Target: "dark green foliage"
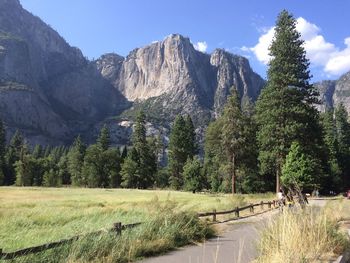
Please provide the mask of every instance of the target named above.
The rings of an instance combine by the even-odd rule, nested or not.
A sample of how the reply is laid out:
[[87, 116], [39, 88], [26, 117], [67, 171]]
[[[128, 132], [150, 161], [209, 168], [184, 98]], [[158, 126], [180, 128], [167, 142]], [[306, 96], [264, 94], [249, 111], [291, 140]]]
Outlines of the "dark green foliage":
[[168, 151], [169, 160], [168, 161], [169, 165], [170, 179], [171, 186], [175, 189], [179, 189], [182, 187], [183, 183], [182, 175], [183, 167], [187, 159], [186, 146], [186, 136], [185, 122], [182, 116], [178, 115], [176, 118], [172, 127], [169, 144]]
[[184, 186], [184, 190], [193, 192], [194, 193], [203, 189], [203, 185], [205, 185], [203, 176], [202, 175], [202, 166], [200, 161], [197, 157], [191, 158], [189, 157], [186, 162], [183, 169]]
[[38, 144], [39, 145], [35, 145], [34, 149], [32, 154], [34, 158], [39, 159], [37, 158], [41, 158], [45, 155], [44, 154], [42, 146]]
[[158, 168], [157, 173], [155, 175], [155, 187], [160, 188], [164, 188], [169, 186], [169, 174], [167, 168]]
[[78, 186], [83, 186], [87, 184], [85, 176], [82, 172], [82, 170], [86, 148], [85, 144], [82, 142], [80, 136], [78, 136], [75, 140], [72, 147], [68, 153], [68, 170], [71, 175], [72, 184]]
[[284, 186], [290, 189], [305, 189], [312, 190], [315, 186], [315, 185], [319, 180], [317, 177], [319, 168], [317, 167], [318, 165], [317, 160], [314, 160], [313, 157], [304, 152], [299, 143], [293, 142], [291, 146], [290, 150], [286, 158], [286, 161], [283, 167], [282, 172], [281, 181]]
[[195, 135], [195, 130], [190, 116], [188, 114], [185, 119], [180, 115], [178, 115], [175, 120], [171, 130], [169, 145], [168, 149], [169, 153], [168, 166], [169, 164], [170, 182], [171, 186], [175, 189], [180, 189], [183, 185], [183, 180], [182, 176], [183, 168], [188, 158], [192, 158], [198, 152], [197, 145]]
[[259, 157], [261, 172], [265, 176], [265, 180], [272, 180], [276, 177], [276, 191], [279, 187], [279, 179], [284, 162], [293, 141], [298, 141], [310, 155], [317, 155], [318, 149], [317, 147], [322, 144], [319, 124], [318, 123], [318, 113], [313, 105], [317, 102], [317, 93], [314, 87], [309, 84], [310, 74], [308, 69], [309, 65], [300, 35], [296, 29], [296, 20], [286, 11], [282, 11], [278, 17], [275, 29], [275, 35], [269, 50], [272, 58], [269, 64], [267, 85], [263, 90], [257, 102], [256, 113], [256, 121], [258, 125], [258, 132], [257, 136], [259, 147]]
[[118, 148], [111, 148], [103, 152], [102, 156], [103, 166], [102, 171], [104, 175], [105, 178], [107, 179], [108, 185], [109, 186], [113, 188], [119, 188], [121, 185], [121, 173], [120, 175], [121, 167], [121, 161], [120, 152]]
[[45, 147], [44, 156], [44, 157], [48, 157], [51, 152], [52, 147], [48, 145]]
[[339, 152], [338, 155], [339, 165], [342, 172], [342, 176], [343, 186], [346, 189], [350, 187], [350, 125], [347, 112], [343, 104], [340, 104], [335, 111], [335, 118], [337, 135], [338, 147]]
[[31, 172], [33, 170], [32, 167], [32, 161], [31, 157], [28, 153], [28, 149], [27, 145], [24, 144], [19, 150], [19, 157], [17, 161], [16, 161], [14, 165], [16, 173], [16, 185], [21, 186], [31, 186], [33, 182], [33, 176]]
[[97, 140], [97, 144], [101, 147], [102, 151], [106, 151], [109, 148], [110, 144], [110, 138], [109, 131], [107, 125], [104, 125], [100, 132], [99, 136]]
[[64, 185], [69, 185], [72, 183], [71, 180], [71, 174], [69, 173], [68, 166], [68, 159], [67, 155], [63, 155], [60, 159], [58, 165], [59, 174], [59, 178], [61, 178], [63, 186]]
[[326, 175], [322, 178], [321, 183], [322, 188], [327, 188], [328, 190], [332, 190], [336, 191], [339, 187], [340, 181], [341, 171], [339, 163], [339, 149], [337, 135], [337, 131], [334, 116], [333, 110], [329, 110], [321, 115], [321, 123], [323, 131], [324, 150], [326, 155], [327, 160], [327, 166], [328, 164]]
[[90, 187], [101, 187], [105, 188], [110, 187], [120, 187], [121, 182], [120, 171], [120, 156], [119, 149], [115, 148], [111, 148], [105, 151], [102, 150], [99, 144], [93, 144], [88, 147], [86, 151], [82, 173], [86, 176], [87, 180], [87, 185]]
[[128, 152], [128, 156], [124, 160], [121, 171], [122, 180], [122, 184], [121, 185], [126, 188], [137, 188], [140, 175], [139, 172], [138, 158], [138, 154], [135, 148], [133, 148]]
[[5, 184], [5, 180], [6, 164], [5, 160], [6, 150], [6, 133], [3, 121], [0, 118], [0, 186], [4, 184]]
[[188, 157], [192, 159], [198, 152], [198, 148], [197, 144], [196, 139], [195, 127], [194, 126], [191, 118], [190, 115], [186, 115], [185, 119], [185, 125], [186, 143], [186, 152], [188, 156]]
[[243, 193], [256, 191], [261, 189], [261, 182], [258, 177], [257, 168], [257, 150], [255, 137], [256, 133], [255, 125], [251, 117], [253, 113], [252, 106], [247, 104], [244, 113], [241, 111], [236, 89], [231, 89], [232, 95], [228, 99], [223, 111], [223, 115], [209, 125], [206, 132], [205, 141], [205, 149], [204, 170], [210, 183], [212, 191], [221, 191], [228, 192], [233, 190], [232, 177], [236, 180], [234, 180], [236, 190]]
[[61, 186], [62, 182], [62, 178], [61, 178], [59, 173], [57, 170], [51, 169], [47, 171], [46, 171], [43, 176], [43, 186], [50, 187], [57, 187]]
[[242, 154], [245, 141], [243, 134], [244, 124], [244, 118], [240, 108], [240, 104], [237, 92], [235, 88], [231, 88], [231, 95], [227, 98], [227, 102], [224, 108], [223, 113], [221, 117], [222, 121], [221, 138], [222, 149], [225, 151], [226, 157], [227, 165], [229, 165], [229, 172], [231, 176], [231, 182], [232, 186], [231, 189], [232, 193], [236, 193], [236, 178], [237, 166], [238, 160]]
[[22, 135], [21, 135], [17, 130], [11, 140], [6, 152], [5, 159], [5, 168], [4, 181], [5, 185], [12, 185], [15, 183], [16, 179], [15, 163], [20, 159], [20, 154], [22, 147], [24, 143]]
[[102, 149], [96, 144], [94, 144], [89, 146], [86, 150], [84, 158], [84, 162], [83, 167], [81, 172], [86, 179], [87, 186], [90, 187], [106, 187], [107, 180], [102, 172]]
[[123, 148], [121, 155], [121, 162], [123, 162], [125, 158], [126, 158], [128, 154], [128, 150], [126, 144]]
[[205, 144], [204, 148], [205, 152], [204, 165], [205, 174], [207, 175], [207, 179], [210, 183], [210, 187], [213, 192], [218, 192], [221, 185], [222, 185], [224, 178], [220, 172], [220, 167], [225, 157], [223, 153], [221, 141], [221, 137], [222, 119], [218, 117], [218, 119], [210, 123], [206, 130], [205, 137]]
[[122, 165], [122, 170], [121, 172], [123, 180], [123, 187], [139, 188], [144, 189], [153, 186], [154, 182], [154, 176], [157, 170], [157, 157], [156, 153], [152, 151], [152, 148], [146, 137], [145, 115], [142, 111], [138, 114], [132, 139], [133, 148], [129, 152], [127, 157]]

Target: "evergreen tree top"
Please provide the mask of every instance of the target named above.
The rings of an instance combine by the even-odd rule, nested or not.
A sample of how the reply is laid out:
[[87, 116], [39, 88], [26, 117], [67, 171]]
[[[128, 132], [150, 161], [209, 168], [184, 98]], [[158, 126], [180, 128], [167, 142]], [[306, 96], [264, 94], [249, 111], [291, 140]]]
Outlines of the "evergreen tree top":
[[110, 135], [109, 130], [106, 124], [105, 123], [101, 130], [99, 136], [97, 140], [98, 145], [100, 146], [103, 151], [105, 151], [109, 148], [110, 144]]
[[268, 86], [273, 86], [278, 89], [296, 89], [302, 98], [309, 103], [318, 103], [317, 95], [319, 95], [314, 87], [309, 83], [311, 78], [312, 77], [308, 68], [310, 63], [306, 56], [306, 52], [304, 46], [304, 42], [301, 38], [300, 34], [296, 29], [296, 19], [288, 11], [284, 10], [278, 16], [275, 29], [275, 34], [271, 45], [269, 48], [269, 55], [272, 57], [269, 63], [268, 78]]
[[12, 138], [10, 142], [10, 146], [11, 146], [17, 149], [21, 149], [19, 148], [24, 144], [24, 140], [22, 135], [21, 134], [17, 129], [16, 131]]

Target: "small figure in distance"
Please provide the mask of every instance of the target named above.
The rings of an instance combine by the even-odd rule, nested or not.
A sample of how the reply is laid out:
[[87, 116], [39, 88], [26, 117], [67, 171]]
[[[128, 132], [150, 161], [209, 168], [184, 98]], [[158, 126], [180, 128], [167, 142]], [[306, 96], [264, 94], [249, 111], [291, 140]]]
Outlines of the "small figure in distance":
[[277, 194], [277, 200], [279, 207], [280, 210], [283, 211], [283, 207], [285, 204], [285, 200], [284, 195], [282, 191], [282, 188], [280, 188], [278, 193]]

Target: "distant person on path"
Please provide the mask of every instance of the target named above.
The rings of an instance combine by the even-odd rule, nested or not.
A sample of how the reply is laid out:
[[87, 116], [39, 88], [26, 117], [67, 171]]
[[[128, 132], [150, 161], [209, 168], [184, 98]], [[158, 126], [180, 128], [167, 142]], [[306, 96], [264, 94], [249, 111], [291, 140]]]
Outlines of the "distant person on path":
[[284, 195], [282, 191], [282, 190], [281, 188], [277, 194], [277, 200], [280, 210], [283, 210], [284, 202], [285, 202]]

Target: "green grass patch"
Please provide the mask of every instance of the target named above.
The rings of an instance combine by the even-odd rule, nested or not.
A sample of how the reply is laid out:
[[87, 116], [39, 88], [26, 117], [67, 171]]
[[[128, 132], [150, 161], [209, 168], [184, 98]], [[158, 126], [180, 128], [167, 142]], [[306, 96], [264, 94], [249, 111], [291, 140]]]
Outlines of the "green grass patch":
[[[0, 247], [6, 252], [11, 252], [21, 249], [72, 237], [78, 235], [84, 235], [102, 229], [109, 230], [116, 221], [125, 224], [140, 222], [147, 223], [118, 237], [107, 233], [101, 236], [89, 236], [77, 242], [73, 246], [65, 246], [41, 253], [36, 256], [20, 259], [26, 262], [46, 262], [53, 254], [55, 259], [62, 253], [62, 258], [67, 257], [72, 258], [73, 262], [80, 261], [84, 262], [90, 260], [89, 255], [100, 255], [95, 250], [95, 246], [106, 247], [105, 252], [101, 252], [108, 262], [122, 262], [127, 258], [134, 258], [155, 253], [160, 253], [177, 246], [200, 240], [208, 235], [210, 231], [208, 227], [196, 219], [195, 213], [215, 210], [227, 210], [232, 208], [273, 198], [274, 194], [260, 195], [198, 194], [166, 190], [97, 189], [75, 188], [48, 188], [32, 187], [28, 188], [14, 187], [0, 187]], [[116, 240], [122, 239], [120, 244], [116, 245]], [[85, 248], [88, 243], [95, 244]], [[143, 238], [149, 242], [142, 242]], [[124, 251], [128, 250], [129, 255]]]

